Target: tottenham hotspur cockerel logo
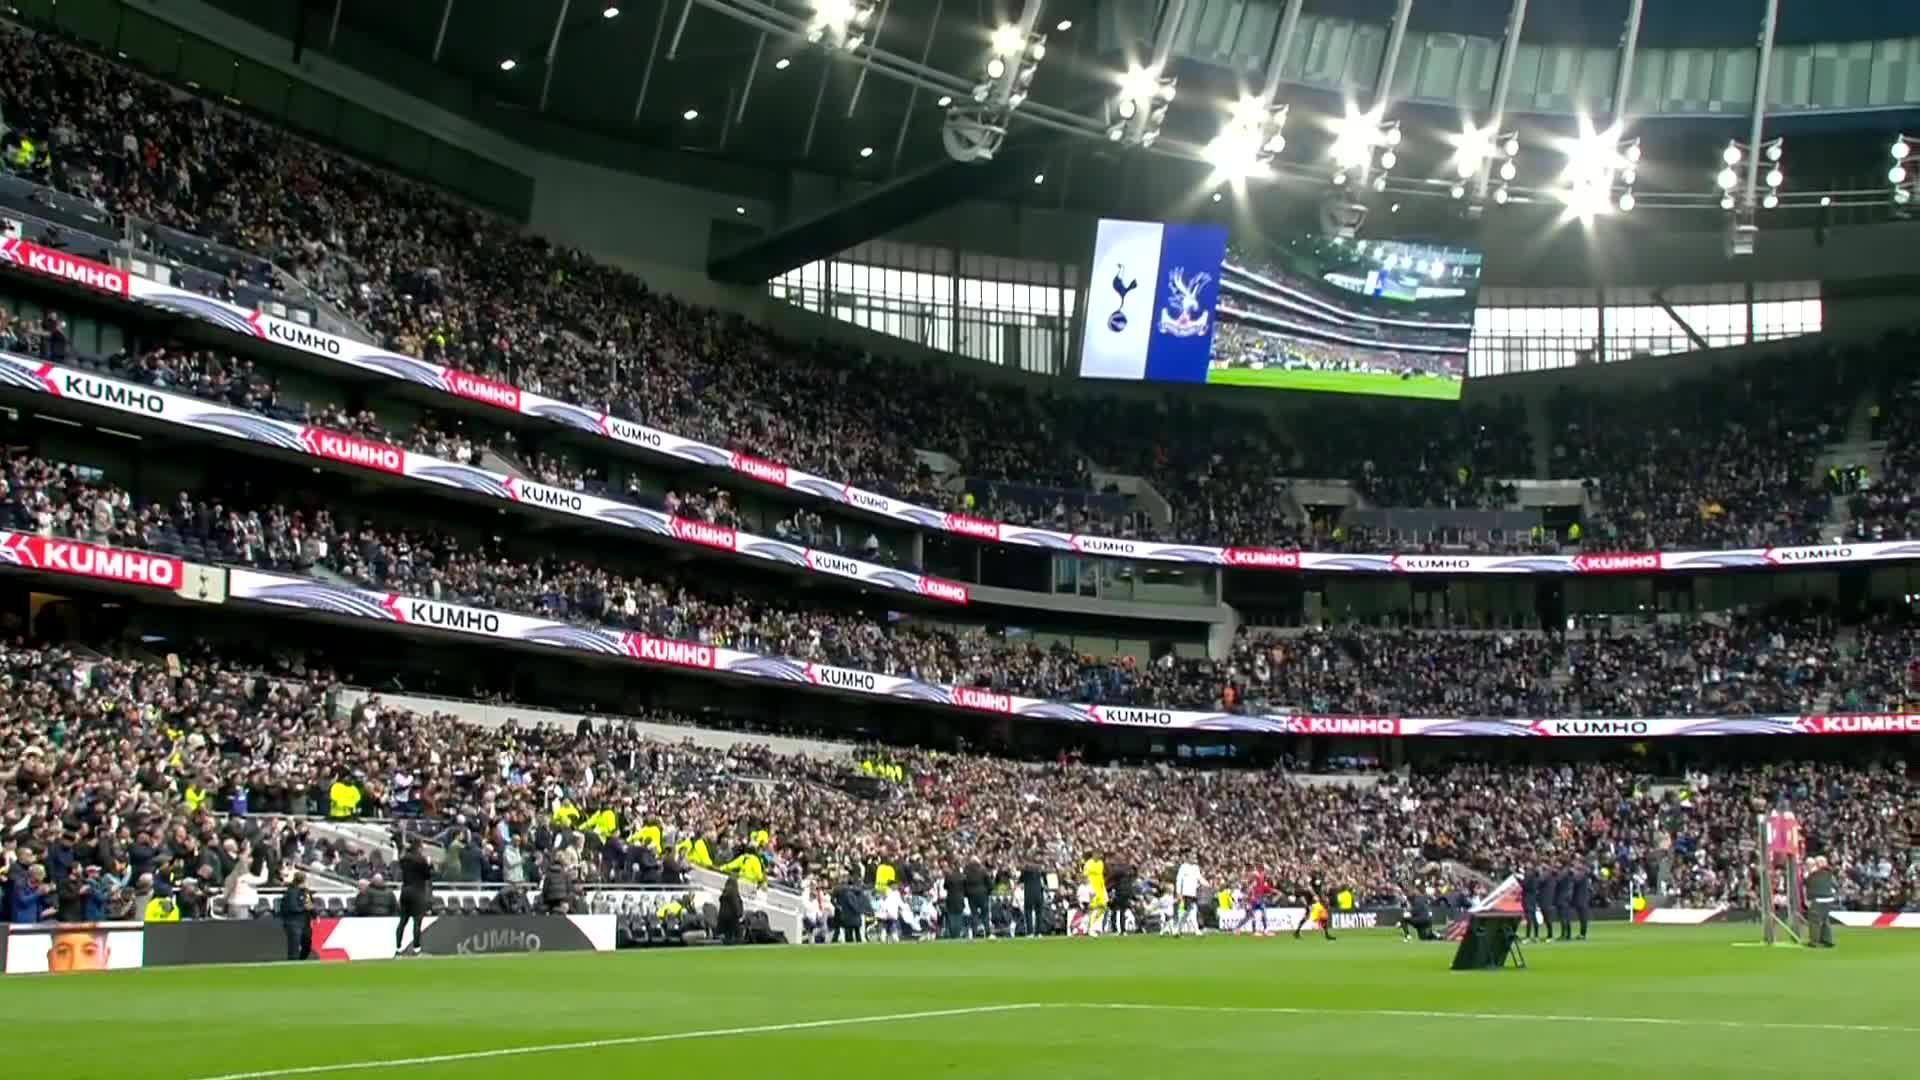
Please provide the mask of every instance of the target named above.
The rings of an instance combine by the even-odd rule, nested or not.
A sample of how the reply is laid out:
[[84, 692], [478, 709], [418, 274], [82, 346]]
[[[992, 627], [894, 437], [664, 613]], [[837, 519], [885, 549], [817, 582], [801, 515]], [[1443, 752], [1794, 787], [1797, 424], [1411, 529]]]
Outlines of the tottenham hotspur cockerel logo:
[[1160, 313], [1159, 329], [1163, 333], [1179, 337], [1191, 337], [1205, 334], [1209, 327], [1209, 313], [1202, 308], [1201, 293], [1213, 280], [1209, 273], [1200, 273], [1189, 282], [1183, 268], [1177, 267], [1170, 272], [1168, 280], [1171, 293], [1166, 306]]
[[1116, 265], [1116, 272], [1111, 284], [1118, 298], [1116, 307], [1107, 320], [1107, 325], [1110, 331], [1118, 333], [1124, 330], [1129, 323], [1124, 308], [1128, 294], [1138, 286], [1137, 280], [1130, 280], [1126, 277], [1124, 265]]

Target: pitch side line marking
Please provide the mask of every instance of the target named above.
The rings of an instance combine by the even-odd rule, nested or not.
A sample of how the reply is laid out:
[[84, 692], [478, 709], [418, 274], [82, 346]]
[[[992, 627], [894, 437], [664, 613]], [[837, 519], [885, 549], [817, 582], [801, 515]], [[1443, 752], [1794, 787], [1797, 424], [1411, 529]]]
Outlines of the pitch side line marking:
[[774, 1033], [1026, 1010], [1042, 1007], [1039, 1003], [1020, 1003], [861, 1016], [634, 1036], [433, 1055], [260, 1070], [205, 1077], [199, 1080], [270, 1080], [274, 1078], [389, 1069], [551, 1053], [597, 1049], [706, 1038]]
[[1810, 1031], [1857, 1033], [1920, 1034], [1920, 1027], [1824, 1023], [1745, 1021], [1680, 1018], [1595, 1015], [1506, 1013], [1427, 1010], [1355, 1009], [1351, 1010], [1290, 1007], [1220, 1006], [1114, 1003], [1069, 1003], [1046, 1007], [1139, 1011], [1164, 1011], [1312, 1016], [1319, 1017], [1403, 1018], [1486, 1021], [1530, 1021], [1564, 1023], [1686, 1027], [1710, 1027], [1747, 1030]]

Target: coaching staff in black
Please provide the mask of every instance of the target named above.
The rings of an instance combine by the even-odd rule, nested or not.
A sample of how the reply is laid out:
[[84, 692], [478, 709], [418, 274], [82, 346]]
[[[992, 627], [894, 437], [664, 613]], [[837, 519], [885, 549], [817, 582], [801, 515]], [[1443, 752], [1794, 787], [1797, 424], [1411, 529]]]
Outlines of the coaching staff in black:
[[1037, 860], [1029, 860], [1021, 869], [1019, 877], [1022, 889], [1021, 933], [1028, 937], [1039, 937], [1043, 931], [1043, 916], [1046, 903], [1045, 874]]
[[[1562, 868], [1552, 879], [1553, 899], [1551, 914], [1557, 914], [1560, 925], [1560, 940], [1564, 942], [1571, 941], [1571, 924], [1574, 902], [1574, 895], [1576, 875], [1572, 867], [1569, 865]], [[1548, 936], [1552, 936], [1552, 927], [1549, 921]]]
[[[1541, 891], [1545, 879], [1543, 870], [1536, 865], [1523, 870], [1520, 881], [1522, 905], [1527, 924], [1526, 939], [1530, 941], [1536, 940], [1542, 916]], [[1549, 939], [1551, 934], [1549, 921]]]
[[1594, 875], [1591, 867], [1583, 866], [1576, 869], [1573, 885], [1572, 904], [1579, 923], [1578, 940], [1583, 941], [1587, 940], [1588, 931], [1595, 884]]
[[287, 944], [287, 959], [291, 961], [310, 959], [312, 949], [313, 897], [306, 884], [305, 872], [296, 872], [279, 899], [276, 912], [282, 924]]
[[1417, 887], [1409, 888], [1401, 921], [1403, 941], [1411, 941], [1416, 933], [1420, 941], [1432, 941], [1437, 939], [1433, 929], [1433, 914], [1428, 896]]
[[406, 852], [399, 861], [401, 871], [400, 918], [396, 928], [395, 955], [405, 955], [408, 950], [402, 948], [408, 923], [413, 926], [413, 944], [410, 951], [417, 956], [421, 951], [423, 919], [428, 912], [431, 899], [432, 865], [425, 855], [420, 840], [414, 839], [408, 843]]
[[1809, 864], [1812, 871], [1807, 878], [1804, 887], [1808, 910], [1808, 947], [1834, 948], [1832, 912], [1839, 901], [1838, 883], [1825, 857], [1816, 857]]

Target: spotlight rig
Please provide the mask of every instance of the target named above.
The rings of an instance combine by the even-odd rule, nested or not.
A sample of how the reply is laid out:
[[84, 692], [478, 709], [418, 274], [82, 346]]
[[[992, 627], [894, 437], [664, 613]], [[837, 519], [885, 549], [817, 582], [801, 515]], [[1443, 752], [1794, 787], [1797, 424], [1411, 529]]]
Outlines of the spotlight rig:
[[866, 37], [878, 7], [878, 0], [814, 0], [812, 14], [807, 25], [806, 39], [809, 43], [853, 51], [866, 43]]
[[[1784, 139], [1777, 137], [1752, 146], [1731, 139], [1722, 150], [1719, 158], [1723, 167], [1715, 174], [1714, 182], [1720, 193], [1719, 206], [1729, 214], [1726, 252], [1729, 257], [1752, 255], [1757, 237], [1756, 210], [1772, 210], [1780, 206], [1780, 190], [1784, 182]], [[1742, 191], [1737, 168], [1745, 162], [1750, 166], [1750, 184]], [[1766, 173], [1758, 174], [1760, 162], [1765, 162]]]
[[1284, 130], [1289, 110], [1288, 104], [1273, 104], [1261, 96], [1251, 95], [1242, 98], [1231, 107], [1226, 120], [1216, 137], [1204, 149], [1204, 158], [1213, 169], [1215, 181], [1237, 182], [1252, 176], [1270, 174], [1273, 161], [1286, 147]]
[[[1032, 18], [1024, 15], [1021, 22], [1002, 24], [993, 33], [990, 51], [984, 65], [983, 79], [974, 85], [969, 98], [950, 105], [942, 135], [948, 155], [959, 162], [991, 161], [1004, 139], [1011, 115], [1027, 100], [1039, 64], [1046, 54], [1046, 37], [1031, 30]], [[1030, 15], [1038, 16], [1038, 4], [1029, 3]]]
[[1896, 135], [1888, 150], [1893, 163], [1886, 174], [1896, 214], [1903, 217], [1913, 213], [1914, 205], [1920, 202], [1920, 170], [1909, 161], [1913, 140], [1904, 134]]
[[1121, 77], [1118, 91], [1107, 103], [1107, 136], [1110, 142], [1143, 148], [1150, 148], [1160, 135], [1170, 105], [1175, 96], [1177, 79], [1163, 74], [1160, 68], [1133, 66]]
[[1483, 198], [1490, 193], [1498, 204], [1505, 205], [1511, 196], [1510, 185], [1517, 180], [1519, 170], [1517, 160], [1521, 147], [1518, 132], [1511, 131], [1496, 135], [1490, 130], [1477, 129], [1469, 125], [1454, 141], [1456, 149], [1453, 165], [1455, 178], [1449, 188], [1449, 196], [1456, 200], [1469, 199], [1467, 211], [1469, 217], [1477, 217], [1484, 209]]

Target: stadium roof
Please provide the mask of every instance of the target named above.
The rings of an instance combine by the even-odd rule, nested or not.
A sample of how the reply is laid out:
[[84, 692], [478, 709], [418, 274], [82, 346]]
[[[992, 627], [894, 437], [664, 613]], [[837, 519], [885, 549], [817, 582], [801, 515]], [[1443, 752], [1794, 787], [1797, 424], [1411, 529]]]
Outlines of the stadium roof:
[[[987, 196], [1121, 217], [1210, 213], [1207, 166], [1018, 123], [992, 164], [957, 165], [942, 149], [940, 94], [888, 77], [878, 64], [741, 20], [741, 7], [804, 19], [811, 7], [791, 0], [429, 0], [296, 0], [295, 11], [253, 0], [213, 0], [216, 5], [536, 146], [703, 187], [758, 197], [780, 207], [787, 226], [710, 267], [716, 277], [749, 282], [899, 227], [953, 203]], [[1181, 92], [1166, 120], [1166, 145], [1202, 146], [1220, 123], [1221, 106], [1258, 81], [1283, 0], [1187, 0], [1175, 61]], [[1050, 36], [1031, 97], [1032, 104], [1098, 117], [1127, 58], [1143, 55], [1161, 7], [1155, 0], [1047, 0], [1037, 28]], [[1920, 65], [1920, 6], [1780, 0], [1775, 39], [1783, 47], [1818, 45], [1811, 78], [1840, 84]], [[1793, 186], [1802, 191], [1883, 183], [1889, 134], [1920, 125], [1920, 110], [1907, 108], [1799, 109], [1770, 119], [1765, 134], [1791, 137]], [[1018, 3], [961, 0], [883, 0], [871, 28], [879, 50], [969, 82], [979, 77], [994, 26], [1018, 14]], [[1748, 91], [1698, 112], [1636, 117], [1630, 129], [1645, 142], [1642, 193], [1708, 199], [1714, 148], [1747, 135]], [[1700, 50], [1700, 56], [1751, 54], [1766, 0], [1643, 0], [1640, 50]], [[1586, 50], [1598, 71], [1618, 47], [1632, 0], [1533, 1], [1526, 14], [1522, 43]], [[1415, 0], [1399, 62], [1403, 80], [1423, 50], [1499, 42], [1511, 0]], [[1281, 93], [1293, 106], [1286, 157], [1304, 164], [1320, 160], [1330, 139], [1310, 118], [1339, 113], [1343, 99], [1370, 97], [1375, 58], [1335, 85], [1290, 78]], [[1403, 176], [1440, 176], [1463, 109], [1415, 91], [1392, 108], [1408, 129]], [[1303, 23], [1380, 38], [1395, 12], [1395, 0], [1306, 0]], [[1513, 105], [1507, 114], [1529, 148], [1520, 163], [1530, 178], [1557, 167], [1545, 145], [1574, 131], [1572, 114]], [[829, 178], [839, 205], [798, 206], [787, 177], [796, 172]], [[1410, 200], [1406, 219], [1430, 232], [1458, 217], [1443, 198]], [[1896, 63], [1860, 59], [1861, 43], [1904, 38], [1916, 58]], [[1294, 44], [1303, 72], [1321, 38]], [[1723, 61], [1713, 79], [1738, 81], [1737, 63]], [[1717, 228], [1719, 213], [1695, 214], [1690, 227]]]

